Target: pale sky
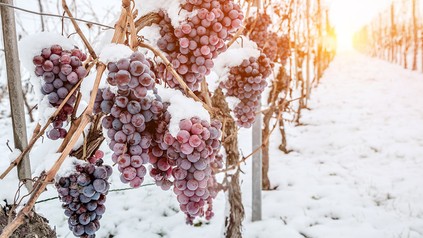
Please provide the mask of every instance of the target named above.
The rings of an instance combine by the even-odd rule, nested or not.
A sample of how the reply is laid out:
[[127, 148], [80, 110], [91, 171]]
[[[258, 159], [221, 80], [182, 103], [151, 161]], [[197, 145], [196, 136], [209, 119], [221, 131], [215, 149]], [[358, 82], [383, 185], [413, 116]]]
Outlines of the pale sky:
[[388, 8], [392, 0], [326, 0], [329, 7], [330, 17], [331, 22], [335, 26], [337, 30], [338, 44], [338, 48], [341, 50], [351, 48], [353, 34], [358, 30], [364, 25], [368, 23], [383, 10]]

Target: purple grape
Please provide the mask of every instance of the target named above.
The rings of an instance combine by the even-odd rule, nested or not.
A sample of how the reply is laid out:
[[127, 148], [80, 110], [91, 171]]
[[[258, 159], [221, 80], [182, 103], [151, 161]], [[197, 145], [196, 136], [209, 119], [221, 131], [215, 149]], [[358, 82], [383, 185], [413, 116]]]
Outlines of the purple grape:
[[[99, 229], [100, 225], [98, 221], [105, 212], [104, 201], [105, 203], [105, 194], [107, 193], [109, 186], [105, 180], [97, 178], [95, 176], [108, 177], [108, 172], [105, 170], [110, 170], [111, 166], [102, 166], [102, 160], [96, 160], [95, 164], [80, 164], [76, 165], [76, 172], [66, 177], [60, 178], [55, 184], [59, 192], [59, 198], [64, 204], [62, 205], [65, 210], [65, 214], [68, 218], [68, 223], [71, 230], [76, 236], [87, 237], [93, 237], [95, 232]], [[90, 161], [94, 161], [95, 158], [101, 158], [103, 153], [100, 151], [96, 151], [93, 156], [88, 159]], [[75, 188], [76, 189], [69, 189], [69, 194], [73, 196], [63, 196], [63, 190], [68, 188], [63, 187], [63, 186]], [[94, 187], [99, 188], [99, 187], [104, 191], [98, 192], [95, 191]]]
[[87, 197], [91, 197], [95, 194], [96, 190], [94, 189], [93, 185], [90, 184], [90, 185], [84, 187], [82, 192], [84, 196], [85, 195]]
[[107, 190], [107, 182], [105, 180], [101, 179], [95, 179], [93, 183], [93, 188], [94, 186], [95, 191], [102, 193], [105, 193]]

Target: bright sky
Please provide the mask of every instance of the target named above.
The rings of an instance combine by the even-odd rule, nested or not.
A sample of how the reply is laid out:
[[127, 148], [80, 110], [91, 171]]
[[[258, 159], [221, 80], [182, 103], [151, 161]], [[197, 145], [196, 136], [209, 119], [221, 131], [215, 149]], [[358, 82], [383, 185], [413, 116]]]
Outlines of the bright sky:
[[338, 50], [344, 50], [352, 48], [352, 38], [354, 33], [358, 30], [364, 25], [370, 22], [377, 14], [383, 10], [388, 8], [392, 0], [326, 0], [328, 4], [329, 8], [330, 15], [330, 19], [332, 23], [336, 27], [338, 42]]

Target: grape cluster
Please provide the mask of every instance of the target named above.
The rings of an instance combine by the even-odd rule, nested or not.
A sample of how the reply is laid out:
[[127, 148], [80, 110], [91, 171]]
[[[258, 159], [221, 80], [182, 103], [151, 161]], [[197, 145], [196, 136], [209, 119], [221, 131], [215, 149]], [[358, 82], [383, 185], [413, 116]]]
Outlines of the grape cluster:
[[[179, 123], [180, 130], [176, 138], [172, 136], [169, 130], [171, 115], [167, 110], [171, 102], [162, 103], [161, 99], [156, 93], [152, 65], [136, 51], [128, 60], [122, 59], [115, 63], [108, 63], [109, 72], [108, 79], [109, 84], [117, 87], [117, 91], [114, 95], [109, 88], [99, 92], [96, 101], [96, 110], [102, 110], [106, 115], [102, 120], [103, 127], [107, 130], [107, 134], [111, 141], [108, 146], [113, 150], [112, 161], [118, 164], [118, 168], [121, 173], [121, 180], [133, 187], [139, 187], [143, 181], [147, 171], [145, 164], [150, 163], [150, 176], [155, 180], [156, 184], [164, 190], [169, 190], [174, 184], [174, 191], [178, 196], [178, 200], [181, 204], [181, 210], [187, 214], [189, 224], [197, 216], [205, 216], [210, 219], [213, 214], [210, 210], [205, 212], [204, 208], [212, 199], [208, 187], [212, 172], [211, 165], [220, 147], [221, 122], [209, 123], [196, 117], [183, 120]], [[143, 69], [142, 74], [130, 66], [140, 61], [142, 65], [137, 63], [136, 66]], [[150, 75], [152, 84], [142, 84]]]
[[[239, 5], [232, 0], [189, 0], [182, 5], [182, 9], [186, 10], [194, 15], [184, 21], [181, 25], [176, 28], [172, 27], [169, 17], [164, 12], [158, 13], [162, 18], [159, 24], [162, 27], [160, 32], [162, 37], [158, 40], [158, 47], [163, 51], [167, 53], [167, 57], [175, 69], [182, 77], [190, 89], [197, 91], [204, 76], [209, 74], [211, 69], [214, 65], [212, 60], [217, 57], [219, 53], [226, 51], [225, 41], [230, 39], [232, 33], [240, 27], [244, 16]], [[166, 71], [166, 66], [162, 64], [159, 69], [161, 75], [172, 88], [179, 88], [179, 83], [173, 75]]]
[[285, 65], [289, 56], [290, 56], [290, 40], [289, 35], [282, 35], [282, 36], [278, 38], [277, 49], [278, 47], [278, 57], [280, 60], [282, 65]]
[[271, 19], [269, 15], [265, 13], [261, 13], [254, 17], [249, 17], [246, 21], [246, 23], [244, 33], [245, 35], [249, 34], [249, 38], [253, 41], [257, 43], [258, 47], [263, 48], [263, 47], [266, 43], [267, 40], [269, 40], [269, 35], [268, 28], [272, 23]]
[[107, 131], [107, 135], [110, 139], [109, 148], [113, 150], [112, 161], [118, 164], [118, 168], [121, 173], [121, 181], [125, 183], [129, 183], [131, 187], [139, 187], [142, 183], [147, 172], [145, 164], [149, 162], [149, 149], [151, 145], [151, 137], [145, 129], [151, 124], [158, 120], [162, 113], [163, 109], [163, 105], [160, 98], [156, 94], [150, 95], [146, 95], [150, 89], [154, 91], [155, 83], [155, 74], [152, 70], [153, 65], [141, 52], [135, 52], [128, 58], [124, 58], [114, 62], [109, 63], [107, 67], [109, 71], [107, 80], [110, 85], [118, 87], [116, 95], [108, 88], [99, 91], [95, 104], [96, 111], [103, 111], [106, 115], [102, 121], [102, 125]]
[[118, 164], [118, 168], [121, 173], [121, 180], [125, 183], [129, 183], [131, 187], [138, 187], [142, 184], [145, 175], [147, 171], [145, 165], [149, 160], [148, 151], [151, 145], [151, 138], [147, 132], [143, 133], [146, 129], [147, 123], [157, 120], [158, 116], [163, 110], [163, 104], [156, 98], [147, 96], [139, 100], [125, 96], [117, 96], [111, 109], [110, 114], [103, 118], [102, 125], [107, 130], [107, 134], [111, 141], [108, 146], [113, 150], [112, 161]]
[[275, 62], [277, 60], [278, 56], [278, 50], [279, 52], [278, 43], [279, 38], [278, 35], [274, 32], [269, 32], [268, 35], [268, 39], [263, 47], [263, 53], [269, 58], [271, 62]]
[[244, 35], [249, 33], [249, 38], [257, 44], [257, 45], [268, 58], [273, 62], [277, 61], [278, 53], [278, 48], [279, 38], [277, 34], [268, 30], [269, 27], [272, 23], [270, 16], [265, 13], [261, 13], [256, 17], [251, 17], [247, 19], [246, 23], [246, 27], [244, 31]]
[[99, 230], [100, 226], [99, 221], [106, 210], [104, 205], [109, 188], [108, 178], [112, 175], [112, 168], [108, 165], [102, 165], [104, 153], [98, 149], [93, 156], [88, 159], [89, 163], [79, 164], [76, 165], [76, 171], [68, 176], [59, 178], [55, 183], [60, 199], [63, 203], [62, 207], [65, 209], [65, 214], [68, 218], [68, 222], [69, 228], [76, 237], [95, 237], [95, 232]]
[[271, 73], [271, 69], [273, 64], [263, 53], [257, 58], [253, 57], [243, 60], [244, 61], [238, 66], [230, 68], [228, 79], [220, 84], [220, 87], [227, 90], [226, 96], [233, 96], [239, 99], [241, 101], [235, 106], [234, 112], [237, 118], [237, 124], [242, 127], [249, 128], [255, 120], [255, 113], [259, 106], [261, 95], [267, 85], [266, 79]]
[[207, 201], [210, 197], [210, 192], [208, 188], [212, 173], [211, 163], [213, 163], [220, 148], [221, 123], [217, 121], [209, 123], [196, 117], [189, 119], [184, 119], [180, 121], [179, 126], [180, 130], [175, 139], [169, 135], [165, 140], [165, 144], [169, 145], [168, 152], [171, 151], [172, 156], [167, 158], [171, 161], [173, 160], [176, 165], [172, 172], [174, 179], [174, 185], [173, 192], [177, 195], [177, 199], [180, 204], [180, 209], [187, 214], [187, 222], [191, 224], [194, 218], [198, 216], [202, 216], [206, 215], [207, 220], [211, 218], [213, 214], [204, 210]]
[[[33, 63], [35, 66], [35, 75], [42, 77], [41, 90], [42, 94], [47, 95], [49, 103], [54, 107], [58, 107], [63, 101], [77, 82], [85, 77], [87, 73], [86, 69], [82, 66], [82, 62], [86, 60], [87, 56], [77, 48], [70, 50], [65, 50], [59, 45], [54, 45], [49, 48], [45, 48], [41, 50], [41, 54], [33, 57]], [[53, 140], [66, 137], [67, 131], [63, 127], [64, 122], [67, 121], [69, 115], [71, 115], [74, 109], [73, 106], [76, 99], [74, 93], [69, 99], [53, 121], [53, 129], [47, 132], [47, 137]]]

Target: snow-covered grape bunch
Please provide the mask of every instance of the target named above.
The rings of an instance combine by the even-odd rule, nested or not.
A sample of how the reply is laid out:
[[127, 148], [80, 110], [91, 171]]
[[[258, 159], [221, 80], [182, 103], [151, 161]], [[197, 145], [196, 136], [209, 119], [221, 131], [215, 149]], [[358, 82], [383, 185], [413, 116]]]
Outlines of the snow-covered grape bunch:
[[143, 164], [149, 162], [148, 152], [151, 144], [151, 139], [145, 135], [146, 128], [162, 114], [163, 108], [160, 98], [156, 95], [147, 95], [148, 90], [153, 90], [155, 83], [155, 73], [149, 68], [152, 66], [142, 53], [138, 52], [134, 52], [129, 58], [123, 58], [116, 62], [112, 62], [108, 64], [109, 73], [107, 79], [110, 85], [117, 86], [117, 91], [116, 95], [108, 88], [100, 91], [101, 97], [97, 97], [96, 103], [107, 116], [103, 118], [102, 123], [103, 127], [107, 130], [107, 134], [110, 139], [109, 148], [113, 151], [112, 160], [118, 164], [118, 168], [121, 173], [121, 180], [125, 183], [129, 183], [131, 187], [139, 187], [142, 183], [147, 170]]
[[[204, 76], [209, 74], [211, 69], [214, 65], [212, 60], [217, 57], [219, 53], [226, 51], [225, 41], [231, 38], [231, 33], [236, 31], [241, 25], [244, 17], [239, 5], [232, 0], [190, 0], [182, 5], [182, 9], [188, 11], [190, 16], [181, 25], [176, 28], [172, 27], [170, 19], [164, 12], [159, 13], [162, 18], [159, 24], [162, 27], [160, 32], [162, 37], [158, 41], [158, 47], [169, 55], [167, 56], [172, 65], [181, 76], [191, 90], [195, 91], [199, 90], [199, 84], [203, 79]], [[171, 88], [180, 88], [179, 83], [173, 75], [166, 71], [166, 66], [161, 64], [159, 70]]]
[[187, 222], [191, 224], [194, 218], [198, 216], [202, 216], [206, 215], [207, 220], [211, 218], [213, 214], [209, 211], [205, 210], [207, 201], [211, 199], [211, 195], [208, 187], [212, 172], [211, 163], [213, 163], [220, 148], [221, 124], [219, 121], [213, 121], [209, 123], [196, 117], [188, 119], [184, 119], [180, 121], [179, 126], [180, 130], [175, 139], [169, 134], [165, 137], [164, 141], [169, 147], [167, 153], [173, 155], [167, 159], [176, 161], [176, 165], [172, 172], [174, 179], [174, 187], [173, 191], [177, 195], [177, 199], [180, 204], [180, 209], [187, 214]]
[[150, 163], [150, 175], [163, 190], [169, 190], [174, 184], [174, 191], [178, 196], [178, 200], [181, 204], [181, 210], [187, 214], [189, 224], [197, 216], [205, 216], [210, 219], [213, 214], [210, 206], [209, 211], [205, 210], [207, 204], [211, 204], [211, 197], [208, 188], [212, 172], [210, 163], [214, 162], [215, 157], [220, 147], [221, 124], [217, 121], [210, 123], [197, 117], [180, 120], [177, 136], [172, 136], [170, 129], [171, 113], [167, 110], [173, 101], [162, 103], [155, 87], [153, 66], [141, 52], [135, 52], [127, 59], [123, 59], [108, 64], [109, 73], [108, 78], [109, 84], [117, 87], [115, 95], [110, 88], [101, 90], [95, 104], [98, 110], [103, 111], [106, 115], [103, 119], [102, 123], [110, 140], [109, 147], [113, 150], [112, 161], [118, 164], [122, 182], [127, 183], [132, 187], [139, 187], [142, 183], [147, 172], [145, 164]]
[[[41, 90], [42, 94], [47, 95], [49, 103], [54, 107], [58, 107], [63, 101], [77, 82], [85, 77], [87, 73], [86, 69], [82, 66], [82, 62], [86, 60], [87, 56], [82, 52], [79, 49], [65, 50], [59, 45], [52, 45], [51, 47], [42, 49], [41, 54], [33, 57], [33, 63], [35, 66], [35, 74], [43, 79], [41, 83]], [[71, 115], [74, 109], [73, 106], [77, 97], [73, 94], [53, 121], [53, 129], [47, 132], [47, 137], [53, 140], [66, 137], [67, 131], [63, 127], [64, 122], [67, 121], [69, 115]]]
[[265, 13], [261, 13], [257, 15], [259, 16], [250, 17], [246, 20], [246, 24], [244, 32], [245, 36], [249, 33], [248, 37], [253, 41], [256, 42], [259, 48], [263, 49], [264, 46], [269, 39], [269, 35], [268, 28], [271, 24], [272, 23], [271, 19], [269, 15]]
[[278, 37], [277, 33], [273, 32], [269, 32], [268, 34], [268, 38], [264, 46], [263, 47], [263, 53], [269, 58], [271, 62], [275, 62], [277, 60], [278, 54], [278, 49], [279, 51], [278, 45], [278, 41], [279, 37]]
[[68, 218], [68, 222], [69, 228], [76, 237], [95, 237], [95, 232], [99, 230], [100, 226], [99, 221], [106, 210], [104, 205], [109, 188], [109, 184], [108, 180], [112, 173], [112, 167], [102, 164], [103, 162], [102, 158], [104, 153], [98, 149], [93, 156], [88, 159], [89, 163], [79, 163], [75, 165], [75, 172], [67, 176], [61, 177], [57, 179], [55, 185], [57, 189], [60, 199], [63, 203], [62, 207], [65, 209], [65, 214]]
[[235, 115], [237, 118], [237, 124], [242, 127], [249, 128], [255, 120], [255, 114], [258, 107], [261, 94], [267, 85], [266, 78], [271, 74], [272, 62], [262, 53], [258, 58], [252, 57], [248, 59], [244, 59], [240, 66], [233, 67], [230, 69], [228, 79], [225, 81], [220, 83], [220, 87], [227, 90], [226, 95], [229, 96], [233, 96], [239, 99], [240, 101], [236, 106], [234, 110]]
[[278, 53], [278, 39], [279, 39], [278, 35], [274, 32], [269, 31], [268, 29], [272, 22], [270, 16], [265, 13], [261, 13], [256, 17], [251, 17], [247, 19], [246, 27], [244, 31], [244, 35], [245, 34], [249, 33], [249, 38], [257, 44], [257, 45], [268, 58], [273, 62], [277, 61]]

